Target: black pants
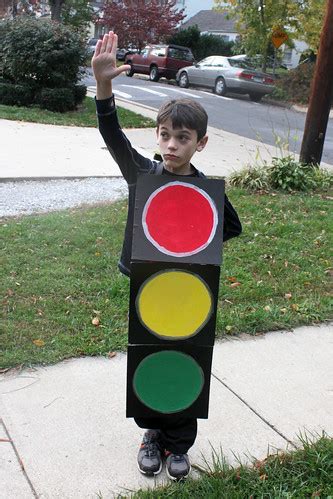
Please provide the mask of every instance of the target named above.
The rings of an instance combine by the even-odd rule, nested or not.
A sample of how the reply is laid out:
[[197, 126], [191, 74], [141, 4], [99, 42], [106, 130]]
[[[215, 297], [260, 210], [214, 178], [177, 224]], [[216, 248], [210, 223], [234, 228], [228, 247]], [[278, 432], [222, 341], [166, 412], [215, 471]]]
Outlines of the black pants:
[[175, 454], [185, 454], [194, 443], [197, 433], [197, 418], [190, 418], [180, 417], [176, 415], [171, 415], [166, 417], [146, 418], [134, 418], [136, 423], [140, 428], [153, 429], [159, 429], [161, 433], [161, 443], [164, 449]]

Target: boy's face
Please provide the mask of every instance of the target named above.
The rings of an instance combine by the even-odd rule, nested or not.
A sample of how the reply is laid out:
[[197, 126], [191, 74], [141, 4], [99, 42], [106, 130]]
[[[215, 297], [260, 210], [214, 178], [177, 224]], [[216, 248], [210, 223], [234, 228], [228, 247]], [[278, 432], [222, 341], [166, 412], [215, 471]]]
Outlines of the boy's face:
[[162, 123], [161, 123], [157, 129], [157, 140], [164, 163], [166, 169], [171, 172], [176, 174], [185, 175], [192, 173], [190, 163], [191, 159], [195, 152], [203, 150], [207, 142], [208, 138], [207, 135], [198, 141], [197, 131], [183, 127], [175, 129], [172, 125], [171, 119], [169, 119]]

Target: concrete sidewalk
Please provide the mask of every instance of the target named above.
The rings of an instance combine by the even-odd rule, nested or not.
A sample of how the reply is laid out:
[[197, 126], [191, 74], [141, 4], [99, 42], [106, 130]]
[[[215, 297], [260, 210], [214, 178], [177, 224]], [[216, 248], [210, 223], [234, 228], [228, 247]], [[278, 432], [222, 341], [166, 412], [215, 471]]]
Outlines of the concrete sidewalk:
[[[167, 482], [164, 470], [156, 480], [143, 477], [136, 468], [136, 457], [143, 430], [138, 429], [132, 419], [125, 419], [126, 355], [118, 353], [114, 358], [83, 358], [66, 361], [53, 366], [36, 368], [2, 375], [0, 385], [2, 396], [1, 413], [3, 420], [0, 436], [0, 480], [3, 485], [0, 495], [2, 499], [55, 498], [93, 498], [100, 494], [103, 499], [113, 498], [114, 494]], [[202, 454], [210, 461], [212, 448], [219, 451], [221, 447], [228, 461], [236, 465], [235, 454], [245, 463], [254, 458], [260, 459], [279, 450], [292, 450], [299, 444], [298, 435], [305, 432], [319, 435], [323, 430], [333, 436], [333, 327], [327, 325], [297, 329], [293, 332], [274, 332], [262, 336], [235, 338], [219, 342], [214, 347], [209, 420], [199, 420], [198, 439], [189, 454], [193, 463], [203, 465]]]

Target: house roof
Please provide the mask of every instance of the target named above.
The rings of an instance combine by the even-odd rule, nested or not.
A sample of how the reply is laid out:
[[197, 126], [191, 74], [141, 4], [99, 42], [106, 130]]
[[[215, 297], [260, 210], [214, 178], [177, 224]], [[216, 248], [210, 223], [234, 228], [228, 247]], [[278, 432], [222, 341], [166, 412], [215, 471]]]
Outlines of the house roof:
[[238, 32], [235, 27], [235, 19], [228, 19], [228, 12], [218, 12], [211, 10], [201, 10], [196, 14], [188, 20], [181, 25], [181, 29], [185, 29], [195, 25], [198, 25], [199, 30], [202, 32], [207, 31], [209, 32], [214, 31], [214, 32], [219, 31], [230, 33], [236, 33]]

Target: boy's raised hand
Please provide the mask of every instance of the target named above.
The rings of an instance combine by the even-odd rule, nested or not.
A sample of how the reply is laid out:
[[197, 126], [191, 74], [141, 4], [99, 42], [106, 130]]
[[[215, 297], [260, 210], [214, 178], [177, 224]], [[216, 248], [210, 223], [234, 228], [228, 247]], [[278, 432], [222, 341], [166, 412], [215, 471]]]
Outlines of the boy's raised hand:
[[96, 46], [95, 52], [91, 62], [94, 75], [97, 82], [104, 83], [111, 82], [112, 79], [116, 77], [121, 73], [131, 68], [129, 65], [123, 65], [117, 68], [116, 59], [116, 54], [118, 42], [118, 35], [110, 31], [109, 33], [104, 35], [103, 40], [99, 40]]

